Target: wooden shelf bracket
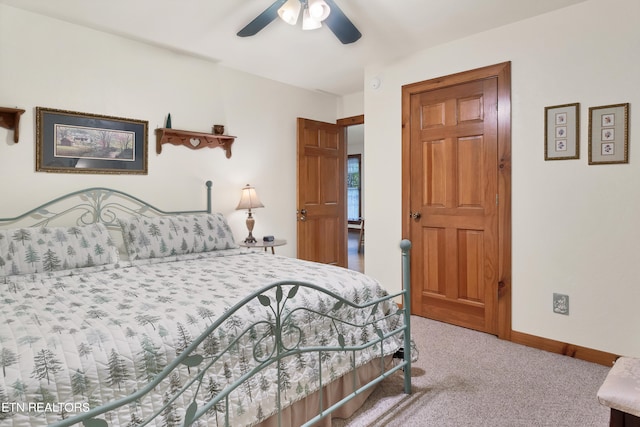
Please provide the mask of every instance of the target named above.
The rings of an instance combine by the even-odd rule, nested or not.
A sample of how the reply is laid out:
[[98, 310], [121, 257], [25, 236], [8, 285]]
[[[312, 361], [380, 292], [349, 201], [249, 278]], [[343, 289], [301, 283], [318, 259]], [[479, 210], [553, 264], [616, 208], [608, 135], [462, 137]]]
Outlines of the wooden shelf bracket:
[[14, 130], [14, 142], [18, 144], [19, 138], [19, 126], [20, 116], [26, 111], [22, 109], [12, 108], [0, 107], [0, 126], [10, 130]]
[[205, 133], [188, 131], [169, 128], [158, 128], [156, 131], [156, 151], [159, 155], [162, 150], [162, 144], [182, 145], [191, 149], [212, 148], [223, 148], [226, 153], [226, 158], [231, 158], [231, 147], [236, 137], [227, 135], [220, 135]]

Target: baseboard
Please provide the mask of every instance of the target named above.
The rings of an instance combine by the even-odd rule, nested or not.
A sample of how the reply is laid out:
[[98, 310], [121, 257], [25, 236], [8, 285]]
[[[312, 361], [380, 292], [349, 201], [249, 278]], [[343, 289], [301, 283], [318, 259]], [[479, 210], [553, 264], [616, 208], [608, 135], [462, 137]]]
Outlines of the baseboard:
[[611, 367], [613, 363], [619, 356], [614, 354], [588, 348], [549, 339], [515, 331], [511, 331], [511, 340], [512, 342], [539, 349], [550, 352], [564, 355], [578, 359], [600, 364], [606, 366]]
[[[567, 356], [586, 361], [603, 365], [609, 367], [613, 366], [613, 362], [621, 356], [615, 354], [561, 342], [516, 331], [511, 331], [511, 342], [546, 351]], [[398, 305], [401, 310], [403, 305], [400, 301]]]

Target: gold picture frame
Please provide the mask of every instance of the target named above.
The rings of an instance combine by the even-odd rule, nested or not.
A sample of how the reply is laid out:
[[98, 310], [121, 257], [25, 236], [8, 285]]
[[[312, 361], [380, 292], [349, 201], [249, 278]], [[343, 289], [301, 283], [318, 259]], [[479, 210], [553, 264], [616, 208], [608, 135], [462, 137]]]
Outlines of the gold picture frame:
[[589, 108], [589, 165], [629, 163], [628, 131], [629, 115], [629, 103], [622, 103], [609, 105], [592, 107]]
[[545, 160], [558, 160], [579, 159], [579, 103], [565, 104], [545, 107], [545, 143], [544, 150]]
[[36, 107], [36, 171], [66, 173], [121, 174], [148, 174], [148, 125], [147, 121], [40, 107]]

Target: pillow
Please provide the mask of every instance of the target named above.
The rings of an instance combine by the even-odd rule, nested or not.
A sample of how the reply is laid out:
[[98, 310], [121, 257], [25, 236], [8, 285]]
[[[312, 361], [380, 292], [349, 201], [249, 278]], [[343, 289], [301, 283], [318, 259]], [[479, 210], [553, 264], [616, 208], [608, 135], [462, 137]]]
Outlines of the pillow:
[[6, 276], [50, 272], [118, 263], [118, 252], [104, 224], [97, 223], [84, 226], [60, 227], [26, 228], [0, 230], [0, 276]]
[[119, 220], [123, 233], [125, 244], [130, 260], [137, 260], [211, 251], [238, 248], [230, 228], [224, 216], [219, 213], [214, 214], [184, 215], [157, 217], [143, 217], [139, 216]]

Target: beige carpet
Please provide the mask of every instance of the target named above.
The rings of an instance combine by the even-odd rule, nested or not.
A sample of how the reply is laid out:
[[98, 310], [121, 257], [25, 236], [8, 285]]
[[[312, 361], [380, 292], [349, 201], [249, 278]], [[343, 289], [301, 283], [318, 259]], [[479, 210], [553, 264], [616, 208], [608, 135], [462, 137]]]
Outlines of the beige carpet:
[[414, 316], [412, 320], [412, 334], [419, 350], [419, 359], [412, 367], [412, 395], [403, 395], [403, 375], [398, 374], [383, 381], [361, 409], [348, 420], [333, 420], [333, 427], [408, 426], [446, 426], [529, 427], [539, 426], [560, 427], [608, 426], [609, 410], [597, 402], [596, 393], [608, 371], [607, 367], [507, 342], [490, 335]]

